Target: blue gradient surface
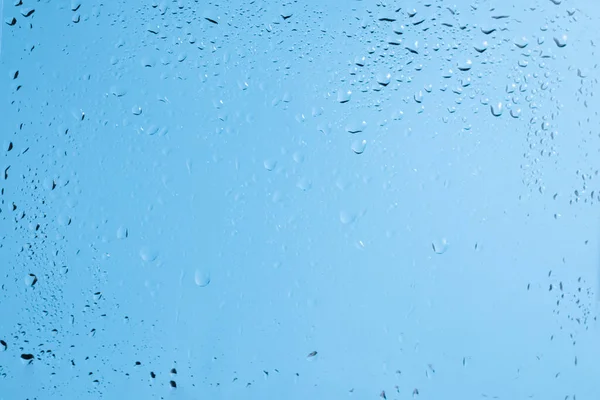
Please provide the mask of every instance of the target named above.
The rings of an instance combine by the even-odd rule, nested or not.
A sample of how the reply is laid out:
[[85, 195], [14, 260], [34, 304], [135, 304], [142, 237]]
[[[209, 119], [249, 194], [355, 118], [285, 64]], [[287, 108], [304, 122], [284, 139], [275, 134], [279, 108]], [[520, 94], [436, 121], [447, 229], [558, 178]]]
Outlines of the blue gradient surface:
[[600, 355], [599, 308], [599, 179], [598, 56], [600, 3], [585, 0], [467, 1], [418, 0], [406, 2], [358, 1], [104, 1], [10, 0], [1, 4], [0, 62], [0, 400], [33, 399], [502, 399], [597, 400], [600, 396], [597, 374]]

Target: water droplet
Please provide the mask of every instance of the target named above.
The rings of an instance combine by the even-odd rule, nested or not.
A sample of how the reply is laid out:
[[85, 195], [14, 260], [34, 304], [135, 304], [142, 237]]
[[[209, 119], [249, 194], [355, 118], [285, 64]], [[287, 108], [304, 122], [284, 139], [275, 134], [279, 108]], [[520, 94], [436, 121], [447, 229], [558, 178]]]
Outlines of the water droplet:
[[269, 171], [273, 171], [276, 167], [277, 165], [277, 161], [273, 159], [266, 159], [263, 164], [265, 169]]
[[32, 15], [35, 11], [36, 10], [30, 7], [24, 7], [22, 8], [21, 9], [21, 13], [24, 17], [28, 17]]
[[496, 31], [496, 28], [489, 26], [482, 26], [481, 29], [482, 33], [488, 35]]
[[340, 103], [346, 103], [350, 101], [351, 99], [352, 92], [350, 91], [339, 90], [337, 96], [337, 101]]
[[126, 239], [128, 236], [128, 228], [124, 227], [125, 226], [120, 226], [117, 230], [117, 231], [116, 235], [118, 239], [123, 240], [121, 239]]
[[71, 9], [72, 11], [76, 11], [80, 8], [81, 4], [81, 0], [72, 0], [71, 3]]
[[418, 54], [419, 52], [419, 43], [420, 42], [416, 41], [411, 44], [407, 44], [405, 48], [414, 54]]
[[376, 78], [378, 83], [382, 86], [386, 86], [390, 83], [391, 79], [391, 74], [389, 73], [379, 73]]
[[27, 287], [34, 287], [38, 280], [35, 274], [31, 274], [30, 272], [25, 278], [25, 283]]
[[503, 106], [502, 102], [500, 102], [490, 105], [490, 109], [493, 116], [498, 117], [502, 115], [503, 111]]
[[298, 163], [303, 163], [304, 161], [304, 154], [298, 151], [294, 153], [292, 157], [295, 162]]
[[350, 224], [354, 222], [356, 218], [356, 215], [353, 213], [346, 211], [341, 211], [340, 214], [340, 222], [345, 225]]
[[138, 106], [134, 106], [133, 108], [132, 106], [132, 114], [135, 115], [141, 115], [142, 113], [142, 108]]
[[469, 71], [472, 67], [472, 61], [469, 59], [460, 64], [456, 67], [461, 71]]
[[346, 131], [352, 134], [356, 134], [362, 132], [366, 129], [367, 125], [366, 121], [354, 121], [356, 122], [351, 122], [346, 125]]
[[510, 115], [514, 118], [519, 118], [521, 114], [521, 109], [519, 108], [515, 108], [517, 109], [511, 109], [510, 111]]
[[194, 280], [196, 285], [200, 287], [205, 287], [210, 284], [211, 280], [210, 274], [206, 271], [198, 269], [196, 269], [194, 276]]
[[488, 42], [486, 41], [481, 42], [483, 43], [477, 44], [474, 47], [474, 48], [478, 53], [482, 53], [486, 51], [488, 47]]
[[567, 35], [565, 34], [562, 35], [554, 37], [554, 41], [556, 45], [560, 48], [562, 48], [566, 46], [567, 44]]
[[528, 39], [526, 37], [522, 37], [514, 40], [513, 42], [515, 45], [516, 46], [521, 49], [524, 49], [529, 43]]
[[160, 27], [156, 25], [148, 24], [146, 28], [148, 32], [154, 34], [158, 34], [160, 31]]
[[299, 179], [296, 186], [301, 190], [305, 191], [310, 190], [310, 189], [312, 186], [312, 184], [310, 180], [306, 178], [303, 177]]
[[366, 57], [362, 56], [363, 57], [356, 56], [354, 62], [357, 66], [363, 67], [365, 65], [366, 61]]
[[399, 110], [400, 111], [394, 111], [392, 114], [392, 119], [398, 121], [403, 119], [404, 118], [404, 114], [403, 111]]
[[140, 249], [140, 250], [139, 254], [141, 259], [145, 262], [152, 262], [156, 260], [158, 256], [158, 251], [149, 247], [145, 246]]
[[140, 132], [149, 135], [154, 135], [159, 132], [159, 127], [155, 125], [148, 125], [148, 126], [140, 128]]
[[422, 91], [420, 91], [414, 94], [414, 100], [418, 103], [422, 103], [423, 98], [423, 94]]
[[125, 95], [127, 92], [123, 87], [115, 86], [111, 86], [110, 91], [111, 94], [117, 97], [121, 97]]
[[367, 143], [367, 141], [363, 139], [364, 140], [354, 140], [352, 143], [351, 147], [352, 151], [356, 154], [361, 154], [365, 151]]
[[432, 247], [433, 251], [437, 254], [443, 254], [447, 251], [448, 247], [448, 243], [446, 239], [445, 238], [441, 238], [436, 240], [432, 242]]

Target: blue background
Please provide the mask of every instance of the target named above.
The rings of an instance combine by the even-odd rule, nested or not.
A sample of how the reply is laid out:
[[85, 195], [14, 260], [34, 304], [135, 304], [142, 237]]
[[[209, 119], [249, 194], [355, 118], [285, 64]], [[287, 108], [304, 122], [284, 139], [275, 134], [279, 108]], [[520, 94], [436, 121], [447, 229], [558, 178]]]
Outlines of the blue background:
[[[73, 398], [284, 399], [409, 399], [600, 399], [598, 308], [599, 159], [597, 46], [600, 5], [588, 0], [275, 2], [271, 1], [57, 1], [3, 1], [0, 58], [0, 129], [2, 180], [0, 223], [0, 340], [0, 400]], [[30, 363], [19, 358], [25, 352], [36, 356]]]

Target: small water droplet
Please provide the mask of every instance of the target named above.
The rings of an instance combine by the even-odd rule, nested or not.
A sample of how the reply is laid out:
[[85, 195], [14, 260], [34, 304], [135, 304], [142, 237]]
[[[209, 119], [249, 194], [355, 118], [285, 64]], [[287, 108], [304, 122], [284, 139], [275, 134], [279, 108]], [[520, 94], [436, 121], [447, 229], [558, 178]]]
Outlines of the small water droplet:
[[125, 88], [117, 86], [111, 86], [110, 91], [111, 94], [117, 97], [121, 97], [125, 95], [127, 92]]
[[310, 190], [312, 186], [312, 184], [310, 180], [306, 178], [303, 177], [299, 179], [296, 186], [300, 189], [304, 191]]
[[354, 222], [356, 218], [356, 215], [353, 213], [346, 211], [344, 211], [344, 210], [340, 212], [340, 222], [345, 225], [350, 224]]
[[210, 284], [211, 280], [210, 274], [206, 271], [198, 269], [196, 269], [194, 276], [194, 280], [196, 285], [200, 287], [205, 287]]
[[116, 235], [118, 239], [123, 240], [121, 239], [126, 239], [128, 236], [128, 228], [124, 227], [125, 226], [120, 226], [117, 230], [117, 231]]
[[298, 163], [303, 163], [305, 158], [302, 152], [296, 151], [293, 155], [292, 157], [295, 162]]
[[436, 240], [432, 242], [432, 247], [433, 251], [437, 254], [443, 254], [447, 251], [448, 247], [448, 243], [446, 239], [447, 238], [441, 238]]
[[273, 171], [275, 169], [277, 165], [277, 161], [273, 159], [266, 159], [263, 164], [265, 169], [269, 171]]
[[141, 259], [145, 262], [152, 262], [156, 260], [158, 256], [158, 251], [149, 247], [145, 246], [140, 249], [140, 250], [139, 254]]
[[394, 111], [391, 116], [393, 120], [398, 121], [403, 119], [404, 118], [404, 114], [403, 111], [399, 110], [400, 111]]

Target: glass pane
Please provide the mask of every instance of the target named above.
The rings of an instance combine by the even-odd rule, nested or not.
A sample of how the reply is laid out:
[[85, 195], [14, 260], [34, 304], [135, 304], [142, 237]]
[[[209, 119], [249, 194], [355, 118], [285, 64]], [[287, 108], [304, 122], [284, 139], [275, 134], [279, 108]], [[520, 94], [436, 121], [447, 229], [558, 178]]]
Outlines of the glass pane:
[[600, 358], [599, 312], [599, 179], [598, 56], [600, 3], [584, 0], [325, 1], [242, 1], [154, 0], [98, 1], [5, 0], [1, 2], [0, 67], [0, 399], [341, 399], [598, 399], [597, 362]]

